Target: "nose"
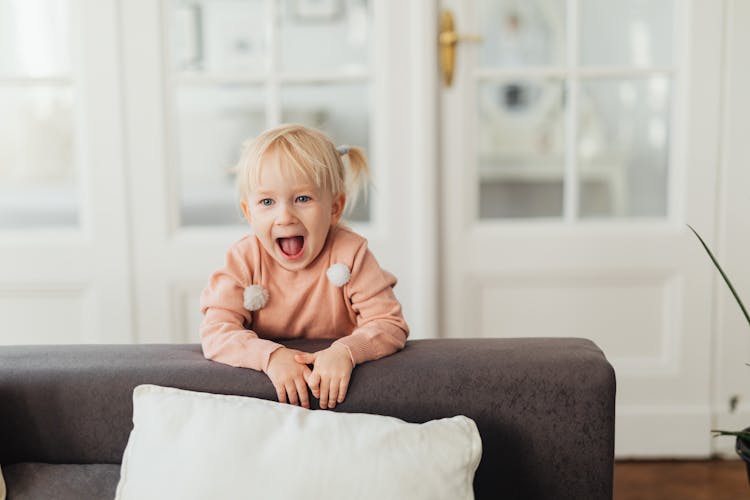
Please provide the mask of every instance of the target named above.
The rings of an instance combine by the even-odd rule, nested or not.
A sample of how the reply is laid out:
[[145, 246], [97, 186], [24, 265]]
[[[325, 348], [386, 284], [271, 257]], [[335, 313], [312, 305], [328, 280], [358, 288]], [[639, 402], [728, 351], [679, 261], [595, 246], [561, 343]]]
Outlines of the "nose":
[[275, 222], [278, 225], [285, 225], [295, 223], [297, 220], [293, 207], [286, 203], [279, 203], [278, 210]]

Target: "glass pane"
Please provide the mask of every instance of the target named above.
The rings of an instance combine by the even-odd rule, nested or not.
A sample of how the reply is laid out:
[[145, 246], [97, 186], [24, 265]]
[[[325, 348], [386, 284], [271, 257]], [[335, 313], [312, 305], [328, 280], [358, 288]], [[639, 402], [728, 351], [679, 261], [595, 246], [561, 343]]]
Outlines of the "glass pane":
[[580, 197], [579, 211], [582, 217], [666, 216], [668, 203], [667, 196], [668, 168], [669, 160], [671, 83], [667, 77], [653, 77], [646, 79], [593, 81], [582, 83], [580, 100], [578, 150]]
[[218, 87], [214, 88], [184, 88], [177, 91], [177, 139], [181, 202], [180, 212], [182, 225], [221, 225], [242, 224], [244, 220], [241, 214], [235, 189], [233, 168], [239, 158], [242, 142], [258, 135], [265, 127], [265, 93], [262, 88], [246, 88]]
[[480, 64], [485, 67], [510, 67], [560, 65], [564, 64], [565, 30], [565, 13], [564, 0], [482, 0], [477, 3], [478, 28], [483, 40], [479, 45]]
[[366, 0], [285, 0], [283, 3], [281, 25], [281, 66], [283, 70], [300, 71], [361, 70], [366, 69], [369, 65], [369, 45], [371, 18]]
[[673, 48], [675, 9], [674, 2], [669, 0], [654, 1], [650, 0], [581, 0], [580, 9], [581, 26], [580, 45], [581, 55], [580, 60], [582, 65], [634, 65], [638, 66], [669, 65], [673, 62]]
[[173, 64], [177, 71], [218, 73], [229, 72], [262, 73], [266, 71], [268, 64], [268, 35], [269, 17], [263, 0], [216, 0], [196, 1], [182, 0], [174, 3], [172, 16], [173, 30]]
[[563, 207], [564, 147], [564, 83], [558, 79], [538, 82], [524, 81], [498, 83], [494, 82], [482, 82], [478, 88], [478, 112], [479, 124], [478, 149], [480, 218], [531, 217], [561, 217]]
[[36, 86], [32, 87], [1, 86], [0, 91], [0, 114], [3, 118], [0, 122], [0, 228], [24, 228], [38, 226], [72, 226], [78, 224], [77, 179], [75, 164], [75, 142], [72, 91], [68, 88]]
[[69, 17], [69, 5], [67, 0], [0, 0], [0, 77], [22, 77], [67, 76], [70, 72]]
[[[286, 123], [299, 123], [317, 128], [328, 134], [337, 145], [346, 144], [360, 147], [369, 153], [370, 122], [369, 89], [368, 84], [319, 84], [315, 85], [293, 85], [283, 86], [281, 91], [282, 121]], [[359, 195], [359, 201], [347, 219], [353, 221], [370, 221], [370, 196]], [[376, 158], [368, 156], [369, 166], [373, 169], [377, 162]]]

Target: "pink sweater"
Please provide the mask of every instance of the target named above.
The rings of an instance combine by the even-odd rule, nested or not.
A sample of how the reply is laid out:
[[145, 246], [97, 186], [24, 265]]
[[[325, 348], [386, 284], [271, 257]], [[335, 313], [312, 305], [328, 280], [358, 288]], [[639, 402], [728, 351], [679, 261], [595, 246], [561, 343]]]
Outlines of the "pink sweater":
[[[389, 355], [403, 348], [408, 334], [408, 328], [402, 316], [401, 306], [392, 290], [397, 280], [393, 275], [381, 269], [368, 247], [365, 239], [345, 228], [334, 228], [329, 234], [321, 253], [305, 270], [288, 272], [267, 254], [255, 235], [249, 235], [233, 245], [227, 254], [225, 265], [213, 274], [201, 296], [201, 309], [204, 316], [200, 329], [203, 351], [206, 358], [229, 365], [266, 371], [270, 354], [283, 345], [268, 339], [323, 338], [339, 338], [336, 342], [346, 346], [355, 365]], [[261, 285], [268, 293], [267, 304], [252, 313], [243, 306], [243, 290], [251, 285]], [[342, 263], [351, 270], [351, 280], [340, 288], [326, 277], [326, 271], [335, 263]]]

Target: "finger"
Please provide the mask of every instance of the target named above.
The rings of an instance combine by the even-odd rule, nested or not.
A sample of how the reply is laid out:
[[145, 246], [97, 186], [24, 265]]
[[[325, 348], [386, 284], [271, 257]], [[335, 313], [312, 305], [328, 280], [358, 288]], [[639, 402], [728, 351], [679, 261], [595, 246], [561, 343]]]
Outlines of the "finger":
[[299, 400], [302, 407], [309, 409], [310, 407], [309, 403], [308, 388], [304, 380], [300, 378], [295, 379], [296, 391], [299, 396]]
[[286, 395], [286, 391], [283, 385], [279, 384], [280, 385], [275, 385], [275, 388], [277, 392], [278, 401], [281, 403], [285, 403], [287, 402]]
[[304, 364], [314, 364], [316, 359], [316, 355], [315, 354], [307, 353], [298, 353], [300, 354], [295, 354], [294, 359], [296, 362]]
[[330, 381], [327, 377], [321, 379], [320, 386], [320, 408], [325, 410], [328, 406], [328, 395], [329, 391]]
[[293, 405], [298, 405], [299, 401], [297, 391], [294, 382], [290, 381], [286, 386], [286, 391], [289, 399], [289, 403]]
[[331, 409], [335, 408], [338, 396], [340, 381], [333, 378], [330, 383], [328, 403], [328, 408]]
[[310, 375], [308, 383], [312, 391], [315, 398], [320, 398], [320, 385], [321, 379], [319, 374], [313, 370]]
[[339, 387], [338, 397], [337, 402], [342, 403], [345, 399], [350, 379], [349, 377], [343, 377], [340, 382]]

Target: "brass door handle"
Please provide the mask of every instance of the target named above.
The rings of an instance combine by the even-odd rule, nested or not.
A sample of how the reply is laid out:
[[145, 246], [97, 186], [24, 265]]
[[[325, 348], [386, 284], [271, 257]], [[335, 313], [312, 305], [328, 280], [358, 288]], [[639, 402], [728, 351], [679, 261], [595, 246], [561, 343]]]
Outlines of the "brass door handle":
[[458, 34], [455, 30], [454, 16], [450, 10], [443, 10], [440, 16], [440, 27], [438, 39], [439, 47], [439, 61], [443, 80], [446, 86], [451, 86], [455, 67], [456, 49], [457, 42], [471, 42], [476, 43], [484, 40], [481, 36], [472, 34], [464, 35]]

